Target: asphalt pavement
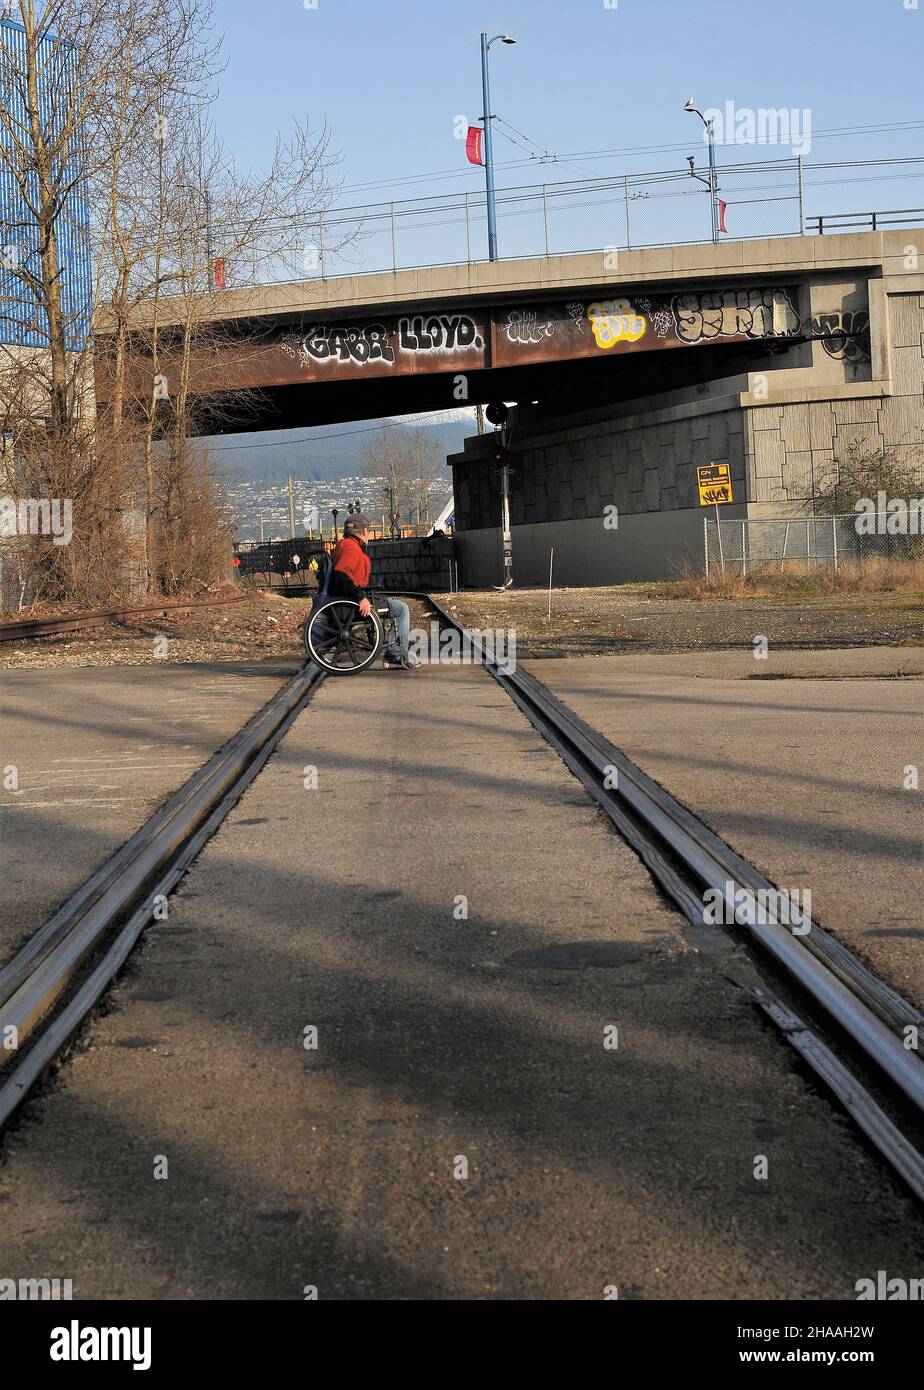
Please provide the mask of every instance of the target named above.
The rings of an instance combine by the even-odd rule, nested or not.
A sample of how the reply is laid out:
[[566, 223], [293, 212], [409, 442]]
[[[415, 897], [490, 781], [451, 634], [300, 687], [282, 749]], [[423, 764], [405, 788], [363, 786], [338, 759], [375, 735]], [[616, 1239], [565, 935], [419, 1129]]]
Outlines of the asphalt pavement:
[[779, 886], [811, 893], [812, 917], [851, 947], [880, 977], [924, 1009], [924, 688], [921, 653], [914, 649], [869, 649], [855, 652], [771, 653], [762, 661], [747, 653], [710, 653], [688, 658], [658, 656], [606, 657], [525, 663], [533, 674]]
[[14, 670], [4, 672], [0, 684], [0, 957], [5, 959], [269, 698], [298, 666], [296, 659], [258, 663], [159, 665], [124, 667]]

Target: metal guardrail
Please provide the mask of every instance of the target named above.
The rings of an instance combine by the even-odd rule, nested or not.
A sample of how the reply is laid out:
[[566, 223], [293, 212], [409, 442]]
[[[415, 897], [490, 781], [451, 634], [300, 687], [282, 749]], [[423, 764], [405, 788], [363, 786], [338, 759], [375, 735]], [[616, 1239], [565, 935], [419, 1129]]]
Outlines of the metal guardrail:
[[807, 218], [807, 230], [823, 236], [826, 231], [867, 230], [875, 231], [883, 228], [904, 224], [921, 224], [924, 220], [924, 208], [913, 208], [863, 213], [843, 213], [823, 215]]

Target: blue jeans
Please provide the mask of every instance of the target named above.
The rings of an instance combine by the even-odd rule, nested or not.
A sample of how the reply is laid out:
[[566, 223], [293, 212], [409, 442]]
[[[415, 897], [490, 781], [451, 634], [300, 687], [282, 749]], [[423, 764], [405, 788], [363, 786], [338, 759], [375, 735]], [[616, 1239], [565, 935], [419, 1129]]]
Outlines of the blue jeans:
[[408, 605], [399, 599], [387, 598], [386, 602], [395, 621], [395, 638], [388, 644], [387, 653], [393, 657], [399, 657], [407, 655], [409, 642], [410, 622], [410, 617]]

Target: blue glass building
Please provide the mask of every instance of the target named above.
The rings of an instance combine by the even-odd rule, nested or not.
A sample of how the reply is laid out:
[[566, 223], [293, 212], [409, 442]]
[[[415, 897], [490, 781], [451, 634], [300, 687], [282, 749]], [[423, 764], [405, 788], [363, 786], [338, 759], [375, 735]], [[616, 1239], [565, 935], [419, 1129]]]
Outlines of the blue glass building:
[[[32, 192], [25, 198], [9, 163], [20, 158], [20, 142], [0, 124], [0, 344], [39, 348], [49, 346], [46, 315], [22, 272], [40, 269], [38, 228], [28, 205]], [[86, 194], [80, 178], [79, 152], [73, 148], [54, 175], [55, 187], [71, 187], [56, 225], [57, 250], [69, 350], [82, 350], [90, 333], [93, 292], [93, 275]], [[72, 49], [49, 35], [40, 44], [39, 113], [44, 129], [54, 136], [73, 96], [76, 57]], [[0, 101], [17, 127], [25, 128], [26, 111], [21, 88], [25, 51], [25, 30], [10, 19], [0, 19]], [[35, 182], [35, 174], [28, 174], [29, 185]]]

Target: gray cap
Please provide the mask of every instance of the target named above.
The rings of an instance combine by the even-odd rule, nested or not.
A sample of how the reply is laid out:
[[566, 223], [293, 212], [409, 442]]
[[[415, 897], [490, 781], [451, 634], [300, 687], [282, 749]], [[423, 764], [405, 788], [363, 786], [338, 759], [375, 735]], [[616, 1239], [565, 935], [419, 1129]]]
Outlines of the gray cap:
[[345, 518], [343, 524], [344, 530], [349, 529], [362, 530], [369, 529], [371, 525], [370, 521], [360, 511], [349, 515]]

